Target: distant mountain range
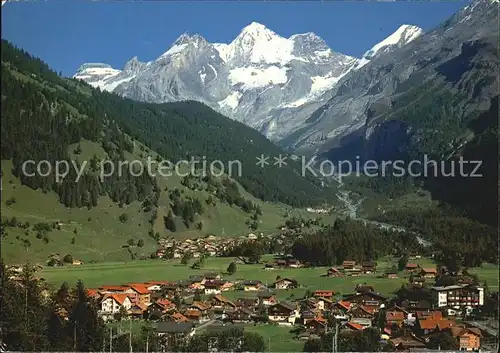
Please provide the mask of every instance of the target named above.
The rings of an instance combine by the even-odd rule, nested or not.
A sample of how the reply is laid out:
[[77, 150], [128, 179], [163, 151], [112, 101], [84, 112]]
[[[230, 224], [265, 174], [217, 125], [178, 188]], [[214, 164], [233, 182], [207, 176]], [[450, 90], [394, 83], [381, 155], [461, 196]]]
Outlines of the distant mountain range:
[[423, 31], [416, 26], [404, 25], [391, 35], [366, 52], [361, 59], [334, 52], [320, 37], [313, 33], [297, 34], [285, 39], [260, 23], [253, 22], [242, 30], [240, 34], [229, 44], [207, 42], [201, 35], [182, 34], [166, 52], [155, 60], [145, 63], [139, 61], [137, 57], [132, 58], [121, 71], [106, 64], [83, 64], [74, 76], [92, 85], [136, 100], [159, 103], [190, 99], [200, 101], [228, 116], [260, 131], [271, 139], [276, 141], [288, 136], [302, 126], [316, 108], [330, 97], [328, 93], [343, 76], [361, 68], [378, 56], [405, 45], [419, 36]]

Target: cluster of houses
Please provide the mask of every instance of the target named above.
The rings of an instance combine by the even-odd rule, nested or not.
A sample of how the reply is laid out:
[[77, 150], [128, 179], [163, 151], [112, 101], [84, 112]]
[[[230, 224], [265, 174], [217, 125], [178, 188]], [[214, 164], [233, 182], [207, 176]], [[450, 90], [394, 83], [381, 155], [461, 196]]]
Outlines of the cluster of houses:
[[351, 334], [375, 326], [382, 328], [382, 339], [392, 343], [396, 348], [404, 350], [426, 348], [434, 334], [449, 332], [462, 350], [479, 350], [483, 333], [479, 329], [465, 325], [455, 316], [464, 310], [484, 305], [484, 289], [469, 284], [432, 288], [433, 302], [407, 300], [397, 305], [368, 285], [358, 285], [352, 294], [341, 296], [333, 290], [315, 290], [304, 297], [293, 301], [280, 300], [278, 295], [281, 291], [296, 288], [300, 285], [292, 278], [277, 278], [274, 283], [267, 285], [258, 280], [227, 281], [219, 273], [208, 273], [178, 281], [151, 281], [143, 283], [131, 283], [120, 285], [108, 285], [89, 290], [89, 295], [96, 299], [100, 305], [100, 315], [105, 319], [115, 319], [119, 314], [134, 318], [157, 321], [157, 334], [161, 336], [188, 339], [200, 325], [218, 325], [226, 327], [251, 323], [265, 323], [299, 328], [297, 338], [303, 340], [319, 337], [332, 328], [333, 322], [338, 324], [341, 334]]
[[[258, 236], [250, 232], [248, 235], [239, 237], [230, 237], [210, 235], [204, 238], [188, 239], [181, 240], [161, 238], [158, 242], [158, 248], [155, 253], [157, 258], [162, 258], [166, 257], [167, 253], [171, 253], [173, 258], [181, 258], [186, 253], [190, 253], [192, 257], [197, 258], [204, 254], [210, 256], [223, 256], [224, 252], [232, 248], [245, 241], [254, 240], [258, 239]], [[264, 236], [261, 232], [259, 236]]]
[[377, 263], [374, 261], [365, 261], [359, 262], [352, 260], [345, 260], [340, 267], [332, 267], [327, 270], [326, 276], [329, 277], [354, 276], [358, 276], [362, 274], [368, 274], [375, 273], [377, 269]]

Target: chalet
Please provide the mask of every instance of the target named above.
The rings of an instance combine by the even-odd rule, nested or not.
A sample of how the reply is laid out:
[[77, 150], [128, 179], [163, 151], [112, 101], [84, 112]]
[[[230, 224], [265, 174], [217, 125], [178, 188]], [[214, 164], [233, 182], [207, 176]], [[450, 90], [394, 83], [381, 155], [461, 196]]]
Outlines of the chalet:
[[384, 273], [384, 277], [386, 278], [393, 279], [398, 278], [398, 272], [396, 271], [388, 271]]
[[169, 347], [175, 346], [194, 335], [195, 331], [193, 323], [187, 322], [170, 322], [166, 321], [157, 323], [156, 328], [156, 332], [157, 336], [161, 337], [161, 340]]
[[436, 331], [440, 331], [451, 328], [452, 327], [456, 325], [456, 322], [451, 320], [445, 319], [426, 319], [422, 320], [418, 320], [417, 323], [418, 323], [418, 327], [424, 335], [426, 335], [432, 332]]
[[273, 264], [268, 263], [267, 265], [266, 263], [264, 269], [267, 270], [274, 270], [275, 268]]
[[162, 299], [157, 300], [154, 304], [161, 306], [161, 308], [163, 312], [168, 312], [173, 310], [176, 309], [176, 305], [174, 303], [167, 299], [162, 298]]
[[340, 277], [342, 276], [342, 272], [338, 269], [334, 267], [328, 268], [326, 276], [329, 277]]
[[153, 303], [147, 307], [147, 314], [148, 318], [153, 319], [153, 320], [160, 319], [163, 315], [172, 311], [176, 308], [175, 304], [166, 299], [162, 299]]
[[367, 274], [376, 272], [377, 263], [374, 261], [364, 261], [361, 263], [362, 271], [362, 272]]
[[147, 287], [147, 285], [140, 283], [134, 283], [129, 285], [131, 289], [135, 292], [137, 298], [137, 302], [146, 306], [150, 304], [151, 299], [150, 292]]
[[370, 291], [369, 292], [361, 293], [357, 293], [353, 295], [351, 295], [347, 296], [343, 299], [352, 303], [359, 304], [361, 304], [367, 306], [373, 306], [377, 308], [381, 308], [379, 307], [386, 301], [386, 297], [378, 293], [377, 293]]
[[305, 310], [307, 311], [302, 311], [301, 315], [302, 323], [305, 325], [310, 321], [317, 317], [317, 313], [311, 310]]
[[189, 306], [188, 306], [183, 315], [191, 321], [199, 323], [203, 323], [210, 320], [210, 305], [203, 302], [195, 301]]
[[366, 327], [360, 324], [353, 322], [347, 322], [344, 327], [346, 328], [344, 329], [351, 330], [357, 332], [363, 331]]
[[258, 298], [237, 298], [235, 302], [237, 308], [247, 308], [253, 310], [259, 303], [259, 302]]
[[181, 286], [177, 283], [173, 282], [168, 282], [162, 285], [162, 289], [167, 296], [173, 296], [178, 292], [179, 292]]
[[414, 263], [409, 263], [405, 266], [405, 270], [409, 272], [414, 272], [418, 270], [419, 269], [419, 265], [418, 265]]
[[236, 304], [221, 295], [216, 295], [212, 298], [211, 302], [211, 306], [214, 311], [221, 312], [234, 311], [236, 308]]
[[275, 323], [279, 325], [287, 326], [291, 326], [295, 324], [295, 320], [299, 317], [297, 306], [287, 302], [282, 301], [282, 302], [273, 305], [268, 308], [268, 313], [269, 321]]
[[316, 317], [311, 320], [307, 321], [305, 325], [306, 329], [320, 334], [324, 332], [326, 328], [327, 324], [327, 320], [321, 317]]
[[185, 317], [185, 316], [178, 312], [176, 312], [169, 315], [168, 316], [168, 317], [170, 321], [178, 323], [183, 322], [189, 322], [189, 319]]
[[400, 326], [403, 324], [408, 315], [408, 311], [398, 306], [394, 306], [386, 310], [385, 317], [386, 321], [386, 325], [389, 326], [395, 325]]
[[275, 267], [286, 267], [287, 265], [287, 261], [285, 260], [277, 260], [275, 263]]
[[451, 335], [457, 340], [460, 350], [471, 351], [479, 351], [481, 346], [481, 342], [482, 334], [480, 329], [476, 328], [451, 327], [450, 330]]
[[229, 291], [233, 289], [234, 285], [234, 283], [230, 281], [223, 281], [223, 283], [220, 288], [222, 292]]
[[396, 351], [410, 351], [414, 350], [423, 349], [426, 347], [424, 341], [418, 338], [412, 334], [405, 334], [396, 338], [392, 338], [389, 342], [393, 345]]
[[333, 301], [330, 299], [329, 299], [322, 297], [313, 297], [315, 298], [311, 298], [314, 302], [314, 307], [318, 310], [322, 311], [325, 310], [329, 310], [331, 309], [333, 305]]
[[332, 312], [335, 318], [339, 320], [348, 320], [349, 316], [348, 315], [349, 310], [350, 310], [352, 305], [350, 302], [341, 300], [333, 304]]
[[264, 292], [259, 292], [257, 296], [259, 300], [259, 303], [265, 306], [271, 306], [277, 303], [277, 301], [276, 294], [272, 292], [266, 291], [262, 291]]
[[318, 298], [312, 297], [308, 298], [305, 298], [299, 301], [299, 304], [303, 310], [309, 310], [313, 311], [317, 309], [318, 309], [318, 302], [319, 296]]
[[76, 266], [83, 265], [84, 263], [83, 261], [76, 259], [75, 258], [72, 262], [72, 265]]
[[261, 290], [263, 286], [260, 280], [247, 280], [243, 282], [244, 291], [257, 291]]
[[297, 288], [297, 284], [298, 285], [296, 280], [287, 278], [283, 278], [276, 280], [273, 286], [277, 289], [286, 289]]
[[331, 290], [315, 290], [313, 294], [313, 296], [317, 298], [320, 297], [324, 298], [329, 299], [331, 300], [334, 296], [335, 292]]
[[287, 266], [291, 268], [299, 268], [303, 267], [303, 264], [298, 260], [292, 259], [287, 261]]
[[248, 323], [252, 321], [254, 315], [252, 310], [249, 309], [244, 307], [242, 307], [232, 312], [228, 313], [227, 318], [234, 323]]
[[222, 285], [226, 282], [219, 280], [211, 280], [204, 283], [204, 293], [207, 295], [221, 294], [221, 289]]
[[112, 294], [107, 294], [102, 298], [101, 303], [101, 312], [104, 314], [114, 314], [119, 313], [122, 306], [126, 310], [130, 309], [132, 305], [132, 301], [128, 294], [122, 293], [114, 293]]
[[145, 313], [146, 313], [148, 307], [145, 305], [141, 303], [135, 303], [137, 304], [133, 304], [129, 310], [128, 308], [128, 316], [129, 314], [132, 318], [141, 319], [143, 318]]
[[342, 266], [343, 269], [346, 270], [350, 270], [354, 269], [355, 265], [356, 265], [356, 261], [350, 260], [345, 260], [347, 261], [343, 261]]
[[419, 275], [424, 278], [435, 278], [437, 275], [437, 269], [435, 268], [421, 268]]
[[190, 283], [189, 288], [193, 290], [202, 290], [204, 289], [204, 285], [206, 281], [204, 277], [200, 276], [190, 276], [189, 279]]
[[373, 320], [375, 316], [375, 309], [372, 307], [370, 307], [362, 305], [355, 305], [349, 310], [348, 314], [351, 318], [350, 321], [353, 322], [360, 324], [366, 327], [370, 327], [372, 324]]
[[197, 323], [202, 323], [208, 321], [208, 319], [204, 320], [200, 311], [192, 309], [186, 309], [183, 314], [190, 322]]

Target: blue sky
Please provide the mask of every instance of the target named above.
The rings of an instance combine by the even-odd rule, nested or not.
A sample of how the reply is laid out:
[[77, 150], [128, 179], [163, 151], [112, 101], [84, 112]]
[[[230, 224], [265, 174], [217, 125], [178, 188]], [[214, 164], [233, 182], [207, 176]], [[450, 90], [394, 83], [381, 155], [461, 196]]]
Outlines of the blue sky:
[[201, 34], [211, 42], [230, 42], [245, 26], [253, 21], [261, 23], [281, 35], [287, 37], [295, 33], [314, 32], [323, 38], [333, 50], [358, 57], [372, 46], [392, 33], [402, 24], [413, 24], [429, 30], [466, 5], [470, 1], [414, 1], [380, 2], [304, 1], [300, 2], [226, 1], [142, 1], [104, 2], [94, 1], [51, 0], [44, 2], [15, 2], [2, 5], [2, 37], [46, 61], [53, 69], [66, 75], [72, 75], [84, 62], [104, 62], [121, 69], [127, 60], [136, 55], [142, 61], [153, 60], [167, 50], [179, 35], [185, 32]]

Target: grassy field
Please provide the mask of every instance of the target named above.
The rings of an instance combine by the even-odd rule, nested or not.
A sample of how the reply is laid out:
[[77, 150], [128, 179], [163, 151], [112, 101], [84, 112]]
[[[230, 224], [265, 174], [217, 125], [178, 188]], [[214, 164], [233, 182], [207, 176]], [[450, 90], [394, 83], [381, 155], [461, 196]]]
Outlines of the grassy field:
[[272, 325], [256, 325], [250, 324], [245, 327], [245, 332], [253, 332], [261, 335], [264, 339], [266, 346], [266, 350], [269, 352], [301, 352], [305, 343], [294, 338], [294, 335], [289, 331], [293, 328], [288, 327], [284, 327]]
[[[59, 285], [64, 281], [74, 283], [80, 278], [86, 286], [91, 287], [107, 284], [120, 284], [130, 282], [141, 282], [151, 280], [173, 280], [186, 279], [192, 275], [202, 274], [209, 271], [225, 272], [229, 264], [234, 259], [228, 258], [208, 258], [203, 269], [196, 270], [180, 264], [178, 260], [167, 261], [159, 260], [150, 260], [95, 264], [91, 264], [80, 266], [57, 268], [46, 268], [40, 272], [40, 276], [44, 277], [50, 284]], [[333, 278], [323, 277], [328, 267], [322, 267], [299, 269], [280, 269], [265, 271], [262, 264], [254, 265], [239, 264], [237, 268], [237, 272], [232, 275], [224, 275], [224, 278], [233, 280], [244, 279], [254, 279], [270, 284], [274, 282], [277, 276], [294, 278], [298, 281], [300, 288], [292, 290], [283, 290], [278, 293], [279, 297], [283, 299], [303, 296], [306, 290], [323, 289], [330, 289], [342, 293], [350, 293], [356, 284], [371, 283], [380, 293], [389, 294], [399, 288], [406, 278], [393, 279], [379, 278], [377, 274], [369, 274], [357, 277]], [[381, 274], [387, 268], [391, 267], [394, 259], [387, 258], [378, 262]], [[229, 297], [255, 296], [250, 292], [235, 291], [224, 294]], [[425, 258], [418, 262], [424, 265], [428, 265], [430, 261]], [[270, 260], [272, 256], [264, 256], [263, 261]]]
[[[50, 254], [58, 253], [62, 257], [67, 254], [86, 263], [124, 261], [131, 259], [129, 251], [121, 247], [131, 238], [136, 242], [142, 238], [145, 247], [132, 249], [137, 256], [149, 256], [156, 248], [156, 243], [149, 235], [151, 213], [144, 213], [139, 202], [134, 202], [121, 208], [107, 197], [101, 197], [97, 207], [91, 209], [83, 208], [66, 208], [59, 202], [57, 194], [53, 192], [44, 193], [21, 185], [19, 179], [12, 175], [12, 161], [2, 161], [2, 203], [1, 208], [2, 218], [16, 217], [18, 221], [33, 224], [41, 222], [62, 222], [60, 229], [56, 229], [49, 233], [49, 244], [35, 237], [36, 232], [18, 228], [7, 227], [7, 236], [3, 239], [2, 256], [5, 262], [11, 264], [21, 264], [27, 261], [44, 264]], [[216, 206], [205, 206], [204, 212], [195, 219], [195, 224], [202, 222], [202, 229], [198, 230], [193, 224], [189, 230], [180, 222], [177, 232], [172, 233], [165, 228], [163, 218], [170, 210], [170, 201], [166, 189], [180, 188], [184, 196], [196, 197], [203, 202], [209, 197], [208, 192], [199, 190], [193, 191], [181, 185], [181, 178], [174, 175], [170, 177], [159, 177], [158, 182], [161, 192], [157, 217], [153, 225], [154, 233], [158, 232], [161, 237], [174, 237], [180, 239], [201, 237], [213, 234], [219, 236], [238, 236], [247, 235], [250, 231], [246, 222], [251, 216], [238, 208], [216, 200]], [[289, 206], [264, 202], [253, 197], [241, 189], [246, 197], [261, 207], [263, 214], [259, 220], [259, 229], [253, 232], [269, 234], [276, 232], [286, 219], [285, 215], [309, 218], [315, 215], [299, 209], [293, 209]], [[71, 145], [68, 149], [69, 155], [80, 162], [91, 159], [95, 155], [101, 158], [106, 158], [106, 153], [99, 144], [83, 140], [79, 143], [81, 151], [78, 155], [73, 154], [78, 144]], [[134, 153], [126, 156], [130, 160], [136, 158], [156, 157], [155, 153], [136, 143]], [[128, 219], [124, 224], [118, 219], [122, 213], [127, 214]], [[333, 222], [334, 216], [324, 216], [324, 223]], [[7, 206], [5, 201], [11, 198], [17, 199], [14, 204]], [[74, 236], [75, 242], [71, 243]]]
[[[63, 281], [74, 283], [80, 278], [88, 288], [106, 284], [120, 284], [130, 282], [142, 282], [150, 280], [175, 280], [186, 279], [190, 276], [215, 271], [224, 274], [229, 264], [235, 259], [229, 258], [212, 257], [206, 259], [204, 269], [192, 269], [188, 266], [181, 265], [179, 260], [151, 260], [89, 264], [56, 268], [46, 267], [38, 274], [45, 278], [47, 282], [59, 286]], [[233, 280], [244, 279], [254, 279], [270, 284], [274, 282], [277, 276], [293, 278], [298, 281], [300, 289], [278, 291], [279, 298], [301, 297], [306, 290], [321, 289], [331, 289], [337, 292], [344, 293], [350, 293], [356, 284], [368, 283], [374, 286], [376, 290], [383, 294], [389, 295], [407, 281], [404, 274], [400, 273], [400, 278], [393, 279], [379, 278], [377, 274], [368, 274], [357, 277], [346, 277], [330, 278], [322, 276], [326, 273], [327, 267], [321, 267], [298, 269], [287, 269], [265, 270], [262, 264], [252, 265], [238, 264], [236, 273], [232, 275], [225, 274], [224, 278]], [[490, 289], [498, 289], [498, 274], [495, 275], [495, 264], [486, 264], [482, 267], [471, 270], [471, 272], [477, 273], [480, 279], [488, 282]], [[396, 258], [386, 257], [378, 261], [378, 274], [382, 273], [397, 262]], [[224, 293], [229, 297], [254, 296], [251, 292], [234, 291]], [[411, 261], [426, 267], [433, 266], [432, 259], [423, 258]], [[262, 261], [272, 260], [272, 256], [268, 255], [262, 257]]]
[[490, 290], [495, 291], [499, 291], [499, 268], [497, 264], [483, 264], [482, 267], [473, 268], [469, 269], [469, 273], [470, 272], [477, 275], [481, 281], [481, 282], [485, 280]]

